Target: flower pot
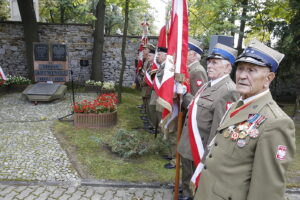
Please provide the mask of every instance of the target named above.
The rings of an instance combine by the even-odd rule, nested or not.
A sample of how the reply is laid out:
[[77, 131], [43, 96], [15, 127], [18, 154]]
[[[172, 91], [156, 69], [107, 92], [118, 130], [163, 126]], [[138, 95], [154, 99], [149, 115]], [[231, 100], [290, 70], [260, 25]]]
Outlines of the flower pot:
[[98, 114], [86, 113], [75, 113], [74, 116], [74, 124], [76, 128], [93, 128], [110, 127], [116, 125], [117, 121], [117, 111], [115, 111], [111, 113], [102, 113]]

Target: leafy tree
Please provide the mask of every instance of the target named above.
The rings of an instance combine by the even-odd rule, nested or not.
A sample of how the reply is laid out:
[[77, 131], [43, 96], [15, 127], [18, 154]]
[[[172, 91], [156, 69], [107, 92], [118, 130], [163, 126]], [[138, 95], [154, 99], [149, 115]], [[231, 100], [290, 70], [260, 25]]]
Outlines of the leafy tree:
[[94, 14], [93, 16], [93, 11], [90, 4], [95, 1], [81, 0], [40, 0], [40, 15], [41, 21], [55, 23], [86, 23], [90, 22], [95, 19]]
[[0, 0], [0, 21], [3, 21], [8, 19], [10, 15], [9, 16], [10, 12], [9, 14], [10, 11], [9, 6], [9, 2], [6, 0]]

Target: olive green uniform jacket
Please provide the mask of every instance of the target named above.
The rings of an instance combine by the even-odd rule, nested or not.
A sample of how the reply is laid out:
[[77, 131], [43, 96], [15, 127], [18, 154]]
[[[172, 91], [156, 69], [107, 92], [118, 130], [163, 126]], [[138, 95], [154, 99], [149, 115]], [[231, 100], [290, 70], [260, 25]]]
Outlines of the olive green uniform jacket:
[[208, 79], [206, 71], [202, 65], [197, 61], [197, 62], [192, 63], [188, 68], [189, 77], [190, 81], [190, 93], [194, 96], [197, 92], [198, 90], [202, 85], [208, 81]]
[[[196, 119], [198, 128], [201, 135], [202, 142], [205, 148], [207, 143], [214, 137], [218, 126], [226, 110], [226, 105], [230, 102], [235, 102], [239, 98], [239, 94], [236, 92], [236, 88], [234, 83], [228, 75], [216, 84], [211, 87], [207, 87], [202, 93], [198, 101], [195, 106], [197, 105], [198, 107]], [[193, 160], [190, 144], [188, 130], [188, 116], [187, 114], [184, 124], [180, 141], [178, 148], [180, 155], [187, 159]], [[193, 97], [191, 94], [186, 94], [184, 97], [183, 107], [187, 107], [191, 101]]]
[[[272, 98], [271, 94], [267, 93], [257, 99], [247, 107], [242, 110], [235, 115], [230, 117], [230, 113], [236, 108], [236, 104], [232, 106], [225, 116], [224, 120], [218, 128], [218, 132], [216, 137], [209, 146], [210, 150], [204, 162], [204, 166], [197, 191], [195, 197], [196, 200], [221, 200], [225, 199], [236, 200], [283, 200], [285, 191], [285, 178], [288, 165], [290, 164], [295, 153], [295, 130], [293, 121], [284, 113]], [[259, 134], [255, 139], [249, 135], [245, 139], [245, 145], [238, 145], [239, 140], [232, 140], [232, 136], [225, 137], [229, 127], [233, 125], [238, 125], [248, 120], [250, 114], [255, 114], [257, 113], [267, 118], [257, 129]]]

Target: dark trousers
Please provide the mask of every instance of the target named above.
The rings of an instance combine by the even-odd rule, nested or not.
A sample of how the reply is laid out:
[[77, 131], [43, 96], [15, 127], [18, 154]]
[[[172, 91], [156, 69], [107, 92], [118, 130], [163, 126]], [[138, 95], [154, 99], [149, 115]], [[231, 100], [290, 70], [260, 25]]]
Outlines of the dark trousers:
[[185, 158], [183, 157], [181, 157], [182, 171], [182, 177], [183, 195], [185, 197], [193, 197], [192, 192], [190, 189], [190, 181], [195, 170], [195, 167], [193, 161]]

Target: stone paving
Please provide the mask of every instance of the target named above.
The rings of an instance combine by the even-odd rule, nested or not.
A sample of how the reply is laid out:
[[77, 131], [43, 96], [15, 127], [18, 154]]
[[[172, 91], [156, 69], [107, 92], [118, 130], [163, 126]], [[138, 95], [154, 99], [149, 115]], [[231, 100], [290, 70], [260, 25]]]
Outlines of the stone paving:
[[[84, 184], [76, 171], [72, 166], [65, 151], [61, 147], [52, 132], [51, 127], [54, 122], [60, 117], [67, 115], [71, 112], [71, 97], [68, 93], [64, 100], [55, 101], [50, 103], [42, 103], [35, 105], [21, 98], [21, 93], [11, 93], [0, 96], [0, 181], [0, 200], [32, 200], [55, 199], [62, 200], [66, 199], [70, 200], [74, 199], [79, 200], [83, 199], [108, 200], [167, 200], [172, 199], [172, 189], [145, 187], [141, 185], [123, 187], [110, 185], [100, 186], [96, 184], [86, 185]], [[300, 199], [300, 191], [296, 189], [287, 194], [291, 200], [295, 200]], [[81, 94], [76, 96], [76, 100], [87, 99], [95, 98], [95, 94]]]

